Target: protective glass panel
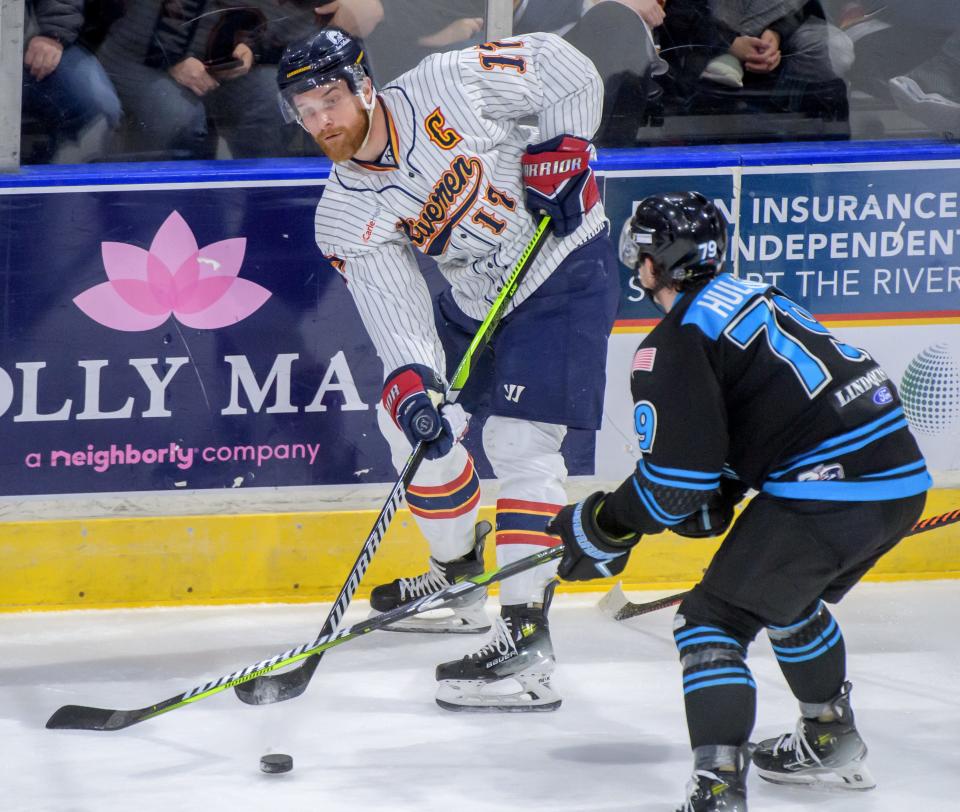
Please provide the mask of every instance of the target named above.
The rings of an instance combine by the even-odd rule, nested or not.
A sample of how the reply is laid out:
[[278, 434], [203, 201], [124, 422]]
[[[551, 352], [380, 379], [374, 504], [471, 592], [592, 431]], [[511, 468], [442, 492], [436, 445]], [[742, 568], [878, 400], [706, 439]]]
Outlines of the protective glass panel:
[[903, 0], [540, 0], [522, 0], [515, 13], [515, 31], [555, 30], [592, 58], [605, 83], [604, 119], [596, 140], [602, 146], [689, 145], [719, 143], [852, 139], [951, 138], [960, 131], [960, 4], [954, 0], [926, 0], [921, 5]]
[[[605, 147], [838, 139], [951, 138], [960, 131], [960, 1], [861, 0], [513, 0], [513, 32], [554, 31], [592, 58], [606, 86], [603, 119], [595, 141]], [[32, 2], [26, 4], [21, 141], [23, 164], [315, 156], [319, 149], [297, 125], [286, 125], [277, 104], [276, 71], [284, 45], [331, 22], [364, 37], [375, 81], [383, 87], [431, 53], [483, 43], [486, 0], [145, 0]]]

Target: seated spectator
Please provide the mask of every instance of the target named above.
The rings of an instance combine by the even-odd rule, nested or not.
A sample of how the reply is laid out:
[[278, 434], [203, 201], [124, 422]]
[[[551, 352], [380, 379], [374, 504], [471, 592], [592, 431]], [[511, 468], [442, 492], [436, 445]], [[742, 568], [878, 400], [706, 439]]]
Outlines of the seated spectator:
[[207, 0], [127, 0], [124, 14], [112, 23], [97, 54], [117, 88], [127, 116], [126, 157], [157, 160], [215, 158], [216, 151], [215, 133], [222, 135], [234, 157], [259, 157], [280, 154], [282, 145], [277, 134], [272, 70], [255, 66], [254, 33], [265, 20], [260, 8], [228, 9], [208, 8]]
[[[667, 64], [658, 58], [650, 30], [662, 22], [664, 11], [657, 0], [514, 0], [514, 34], [519, 35], [533, 31], [546, 31], [560, 34], [591, 58], [605, 82], [604, 116], [598, 143], [609, 146], [635, 143], [634, 136], [642, 119], [648, 96], [657, 87], [651, 83], [651, 77], [666, 72]], [[486, 0], [383, 0], [384, 20], [366, 40], [376, 82], [384, 85], [418, 63], [431, 52], [467, 47], [483, 42]]]
[[564, 35], [578, 22], [585, 10], [596, 3], [582, 0], [514, 0], [514, 34], [522, 34], [527, 32], [542, 31]]
[[382, 86], [414, 67], [430, 53], [466, 47], [484, 42], [484, 19], [486, 0], [382, 0], [383, 20], [366, 38], [372, 71], [377, 83]]
[[[604, 83], [604, 101], [600, 127], [595, 138], [597, 144], [605, 147], [634, 146], [639, 126], [647, 122], [652, 105], [657, 103], [663, 91], [654, 79], [666, 73], [669, 65], [659, 56], [652, 32], [664, 21], [664, 10], [656, 0], [600, 0], [589, 5], [585, 12], [563, 36], [593, 61]], [[545, 5], [553, 0], [530, 0], [531, 6], [538, 3]], [[520, 21], [521, 25], [528, 20], [525, 14]]]
[[[665, 13], [662, 0], [514, 0], [514, 33], [521, 34], [528, 31], [548, 31], [565, 36], [579, 21], [590, 15], [601, 15], [609, 19], [614, 18], [622, 21], [632, 19], [619, 13], [605, 4], [615, 3], [632, 11], [634, 16], [642, 20], [650, 31], [658, 27], [663, 21]], [[606, 51], [619, 51], [614, 47], [607, 47]], [[636, 33], [635, 26], [627, 26]], [[629, 58], [629, 54], [619, 54], [625, 58]]]
[[381, 8], [379, 0], [334, 0], [330, 2], [288, 2], [281, 5], [275, 0], [127, 0], [124, 13], [110, 25], [97, 54], [112, 78], [127, 113], [127, 158], [162, 159], [207, 159], [216, 157], [220, 138], [235, 159], [283, 156], [291, 132], [277, 126], [280, 115], [276, 103], [275, 64], [286, 42], [319, 25], [338, 22], [355, 27], [365, 23]]
[[895, 103], [898, 108], [938, 135], [948, 134], [955, 138], [960, 137], [960, 4], [955, 0], [925, 0], [921, 14], [910, 4], [884, 2], [880, 0], [832, 0], [831, 4], [835, 15], [855, 43], [856, 63], [851, 78], [853, 85], [880, 100]]
[[27, 124], [32, 118], [42, 127], [45, 137], [34, 153], [25, 155], [25, 163], [79, 163], [100, 160], [108, 155], [112, 139], [121, 118], [121, 105], [113, 86], [97, 59], [76, 41], [84, 21], [83, 12], [84, 0], [28, 0], [26, 7], [26, 28], [22, 87], [23, 93], [22, 110]]
[[889, 79], [891, 93], [896, 104], [904, 112], [920, 121], [938, 135], [944, 135], [953, 139], [960, 139], [960, 30], [955, 30], [938, 52], [905, 74]]
[[827, 22], [819, 3], [808, 0], [670, 0], [664, 27], [664, 55], [688, 84], [704, 79], [732, 87], [741, 87], [752, 77], [769, 77], [780, 87], [830, 82], [844, 76], [853, 63], [853, 45], [843, 32]]
[[960, 30], [944, 43], [942, 48], [930, 58], [902, 76], [894, 76], [890, 81], [890, 91], [897, 106], [904, 112], [926, 125], [934, 134], [956, 139], [960, 138]]

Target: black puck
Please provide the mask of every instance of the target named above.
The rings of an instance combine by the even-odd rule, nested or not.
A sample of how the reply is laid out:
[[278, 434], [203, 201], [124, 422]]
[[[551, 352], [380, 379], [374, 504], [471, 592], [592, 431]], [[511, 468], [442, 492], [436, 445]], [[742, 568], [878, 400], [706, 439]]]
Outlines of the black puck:
[[291, 756], [286, 754], [268, 754], [261, 757], [260, 762], [260, 770], [266, 773], [283, 773], [291, 771], [293, 767], [293, 760]]

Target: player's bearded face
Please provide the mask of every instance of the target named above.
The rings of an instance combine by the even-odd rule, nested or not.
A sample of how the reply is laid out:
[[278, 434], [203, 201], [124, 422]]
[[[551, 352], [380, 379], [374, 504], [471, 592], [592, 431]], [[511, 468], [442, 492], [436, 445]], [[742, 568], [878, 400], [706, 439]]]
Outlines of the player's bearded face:
[[297, 98], [297, 105], [302, 124], [328, 158], [335, 163], [350, 160], [361, 147], [366, 137], [369, 119], [358, 98], [341, 82], [336, 85], [316, 89]]

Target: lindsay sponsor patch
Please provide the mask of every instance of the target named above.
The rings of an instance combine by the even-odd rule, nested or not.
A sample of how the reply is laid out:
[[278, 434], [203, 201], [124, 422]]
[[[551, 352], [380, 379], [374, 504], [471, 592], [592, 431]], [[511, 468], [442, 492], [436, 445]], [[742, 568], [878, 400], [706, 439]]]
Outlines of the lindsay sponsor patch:
[[[889, 380], [888, 376], [881, 368], [877, 367], [869, 372], [853, 380], [834, 393], [840, 407], [844, 407], [855, 400], [861, 395], [878, 387]], [[884, 387], [888, 396], [892, 399], [888, 388]], [[875, 397], [875, 402], [882, 403], [890, 401], [878, 401]]]

